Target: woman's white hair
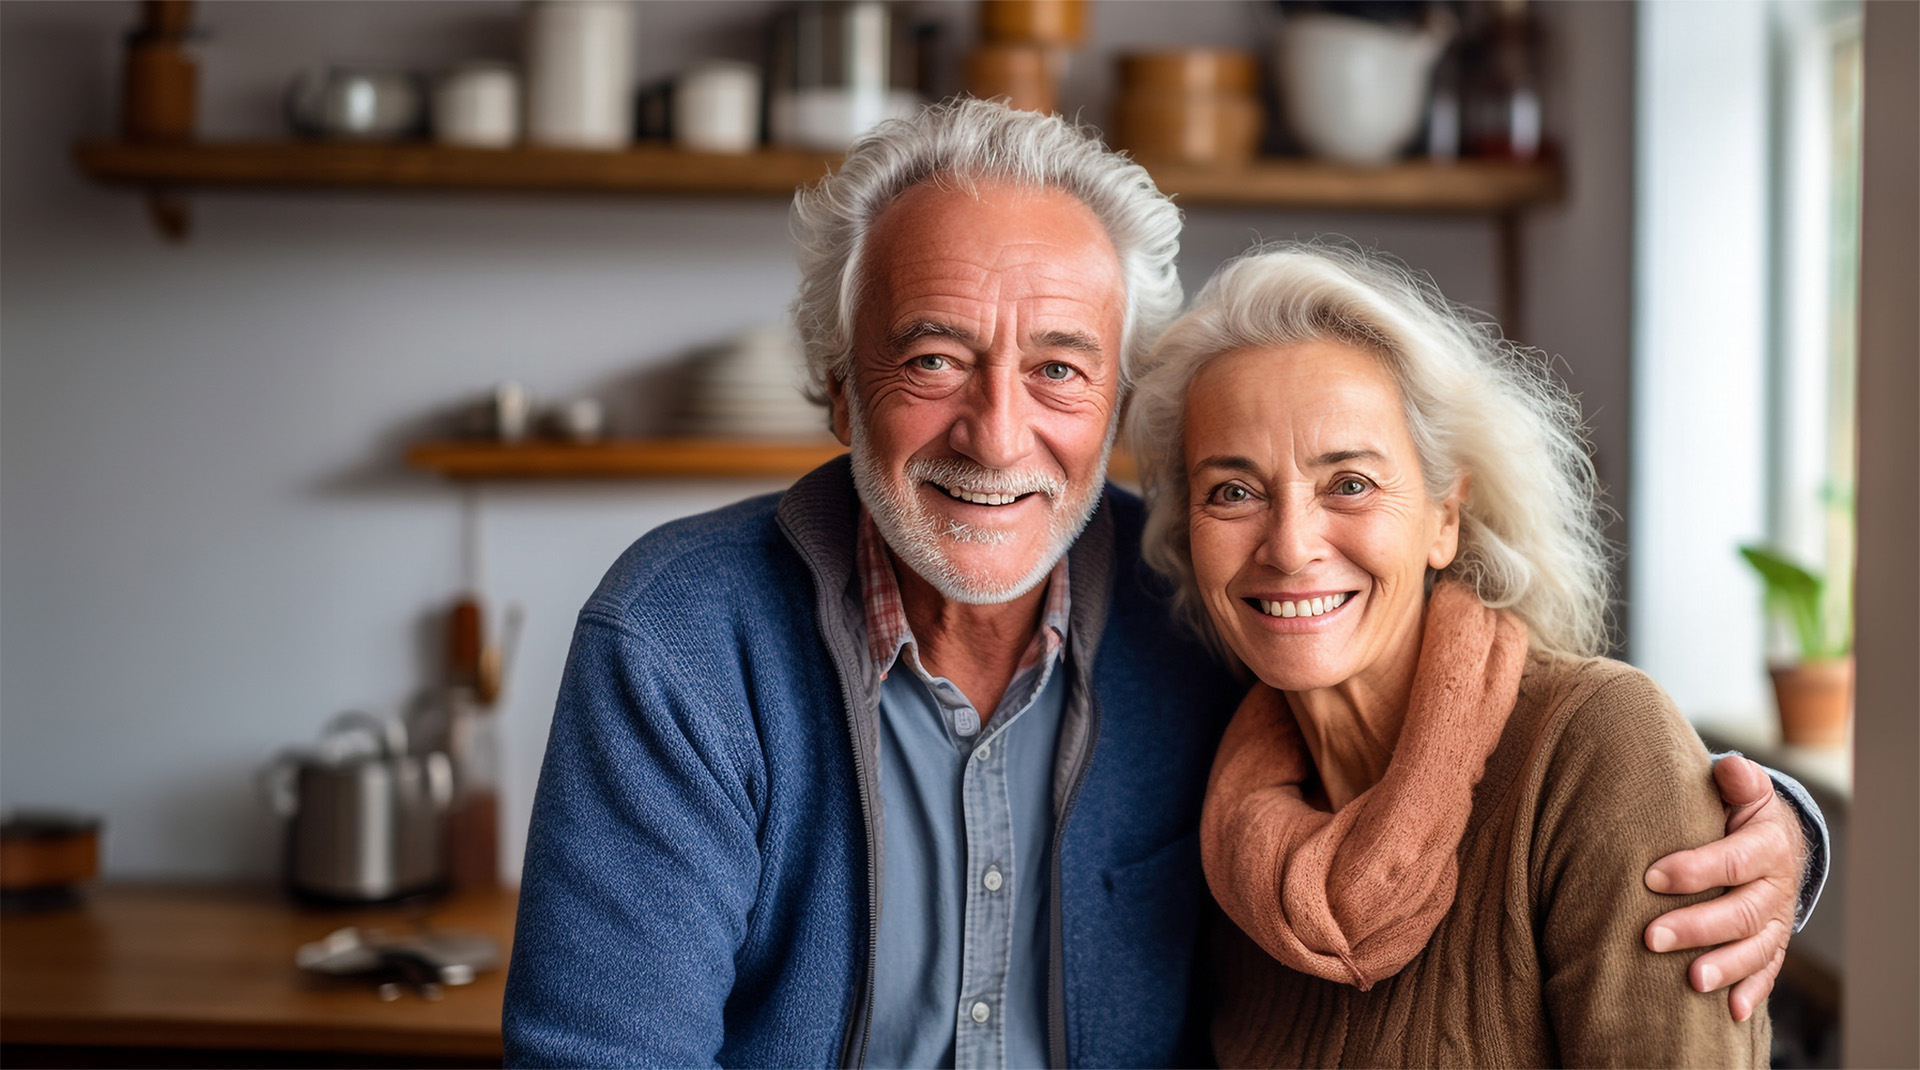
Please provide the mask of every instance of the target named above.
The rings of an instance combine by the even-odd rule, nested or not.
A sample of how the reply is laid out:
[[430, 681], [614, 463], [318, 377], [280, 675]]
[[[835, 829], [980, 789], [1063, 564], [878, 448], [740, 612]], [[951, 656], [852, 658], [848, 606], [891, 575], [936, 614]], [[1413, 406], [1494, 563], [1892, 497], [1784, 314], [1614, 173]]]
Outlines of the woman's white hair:
[[1460, 511], [1459, 553], [1441, 574], [1471, 586], [1485, 605], [1511, 610], [1527, 624], [1534, 649], [1585, 657], [1605, 648], [1610, 560], [1578, 402], [1551, 374], [1544, 356], [1506, 341], [1493, 326], [1446, 300], [1428, 278], [1381, 254], [1326, 240], [1259, 246], [1221, 268], [1199, 293], [1193, 307], [1167, 330], [1140, 370], [1131, 402], [1130, 428], [1148, 504], [1143, 556], [1174, 583], [1177, 609], [1218, 649], [1226, 650], [1200, 601], [1191, 560], [1190, 493], [1183, 449], [1186, 395], [1195, 376], [1211, 359], [1232, 351], [1326, 341], [1348, 344], [1379, 356], [1397, 381], [1429, 497], [1444, 497], [1464, 473], [1471, 481]]
[[1079, 199], [1099, 219], [1117, 253], [1126, 287], [1126, 312], [1121, 342], [1122, 378], [1180, 308], [1184, 295], [1175, 269], [1181, 213], [1141, 166], [1104, 147], [1094, 129], [1072, 125], [1059, 117], [1017, 110], [996, 102], [960, 99], [929, 106], [912, 119], [887, 121], [859, 140], [836, 172], [795, 194], [790, 227], [799, 247], [800, 287], [792, 309], [807, 363], [809, 396], [824, 405], [829, 383], [850, 377], [853, 318], [862, 280], [862, 253], [872, 223], [897, 197], [918, 184], [933, 181], [968, 190], [989, 180], [1060, 191]]

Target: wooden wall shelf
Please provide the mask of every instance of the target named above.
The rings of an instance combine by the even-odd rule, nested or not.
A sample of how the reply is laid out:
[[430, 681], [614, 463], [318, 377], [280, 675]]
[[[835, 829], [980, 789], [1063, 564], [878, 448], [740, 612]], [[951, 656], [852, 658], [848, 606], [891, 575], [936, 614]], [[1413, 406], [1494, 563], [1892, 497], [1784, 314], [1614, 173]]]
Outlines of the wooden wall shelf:
[[[503, 191], [624, 194], [679, 194], [786, 198], [800, 185], [820, 178], [839, 161], [832, 155], [771, 149], [743, 155], [698, 154], [648, 144], [607, 152], [520, 148], [505, 150], [468, 149], [416, 143], [210, 142], [171, 144], [83, 142], [74, 149], [80, 168], [100, 181], [172, 189], [195, 187]], [[1411, 161], [1380, 168], [1353, 168], [1307, 160], [1273, 159], [1242, 168], [1150, 167], [1159, 185], [1183, 204], [1457, 214], [1502, 214], [1558, 199], [1564, 190], [1557, 165], [1467, 161], [1448, 164]]]
[[[845, 452], [845, 447], [830, 439], [790, 442], [696, 438], [658, 438], [609, 441], [595, 444], [538, 443], [511, 444], [457, 441], [418, 443], [405, 456], [408, 466], [459, 481], [538, 481], [676, 478], [741, 478], [794, 479]], [[1110, 463], [1110, 477], [1125, 482], [1137, 478], [1131, 457], [1117, 448]]]
[[[617, 151], [455, 148], [425, 143], [270, 142], [198, 142], [158, 144], [92, 141], [75, 146], [77, 165], [96, 180], [144, 188], [151, 217], [166, 238], [183, 241], [191, 226], [185, 191], [201, 188], [312, 189], [627, 195], [681, 195], [789, 198], [796, 187], [820, 178], [837, 165], [838, 157], [828, 154], [769, 149], [743, 155], [703, 154], [644, 144]], [[1564, 180], [1557, 160], [1528, 163], [1470, 160], [1447, 163], [1407, 161], [1379, 168], [1356, 168], [1309, 160], [1274, 158], [1236, 169], [1148, 164], [1158, 185], [1185, 206], [1484, 216], [1497, 220], [1500, 317], [1514, 334], [1521, 320], [1520, 212], [1564, 197]]]
[[846, 451], [833, 439], [783, 442], [694, 438], [613, 440], [589, 444], [554, 443], [430, 442], [411, 446], [406, 457], [408, 466], [456, 480], [557, 480], [663, 478], [796, 478]]
[[175, 187], [441, 190], [640, 194], [697, 194], [789, 197], [797, 186], [823, 177], [839, 159], [829, 154], [771, 150], [742, 155], [698, 154], [657, 146], [638, 146], [618, 152], [520, 148], [505, 150], [459, 148], [420, 143], [226, 142], [155, 144], [86, 141], [75, 148], [77, 162], [91, 177], [108, 182]]

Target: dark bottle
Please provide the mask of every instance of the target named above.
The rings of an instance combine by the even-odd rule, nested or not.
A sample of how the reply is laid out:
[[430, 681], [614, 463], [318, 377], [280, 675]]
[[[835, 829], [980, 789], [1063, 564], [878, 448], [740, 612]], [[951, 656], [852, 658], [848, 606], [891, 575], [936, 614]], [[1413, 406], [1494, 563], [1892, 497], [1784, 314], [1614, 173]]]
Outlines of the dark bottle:
[[1465, 148], [1469, 156], [1529, 162], [1539, 158], [1544, 148], [1544, 127], [1539, 75], [1540, 31], [1527, 0], [1495, 0], [1476, 14], [1481, 16], [1468, 57], [1465, 98]]

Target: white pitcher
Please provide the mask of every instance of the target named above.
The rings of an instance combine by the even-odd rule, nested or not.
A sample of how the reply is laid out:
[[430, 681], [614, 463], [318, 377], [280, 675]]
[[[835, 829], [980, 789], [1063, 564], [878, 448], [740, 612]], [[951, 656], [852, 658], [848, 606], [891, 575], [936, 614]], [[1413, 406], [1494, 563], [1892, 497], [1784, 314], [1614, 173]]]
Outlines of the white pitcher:
[[1369, 166], [1390, 163], [1419, 129], [1435, 65], [1456, 30], [1451, 16], [1436, 7], [1423, 27], [1395, 25], [1324, 13], [1311, 13], [1283, 18], [1276, 32], [1276, 73], [1284, 110], [1294, 134], [1314, 154], [1347, 164]]

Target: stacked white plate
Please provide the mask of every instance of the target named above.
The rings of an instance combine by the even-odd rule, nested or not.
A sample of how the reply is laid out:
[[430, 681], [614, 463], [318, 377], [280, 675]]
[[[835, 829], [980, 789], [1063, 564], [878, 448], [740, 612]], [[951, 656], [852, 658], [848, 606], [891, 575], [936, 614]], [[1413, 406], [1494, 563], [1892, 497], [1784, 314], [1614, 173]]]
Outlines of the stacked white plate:
[[813, 438], [827, 435], [827, 412], [806, 399], [800, 387], [804, 379], [804, 364], [797, 338], [787, 326], [770, 325], [747, 330], [695, 364], [690, 373], [680, 419], [681, 428], [686, 434], [716, 437]]

